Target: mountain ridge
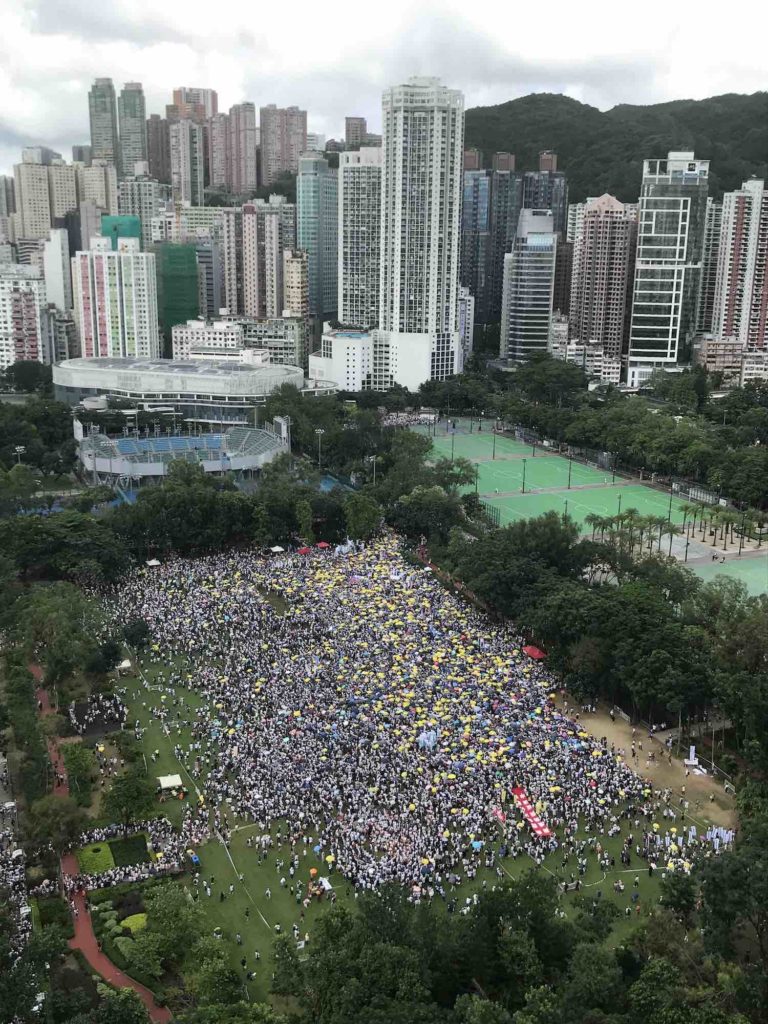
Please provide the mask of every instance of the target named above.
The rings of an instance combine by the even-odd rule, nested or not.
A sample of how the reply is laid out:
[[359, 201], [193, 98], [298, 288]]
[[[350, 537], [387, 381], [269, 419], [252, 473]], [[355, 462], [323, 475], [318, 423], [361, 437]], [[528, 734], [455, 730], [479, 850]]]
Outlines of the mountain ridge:
[[749, 94], [730, 93], [701, 100], [676, 100], [650, 105], [619, 104], [605, 112], [562, 94], [534, 93], [493, 106], [471, 108], [466, 111], [465, 146], [481, 149], [487, 167], [495, 151], [515, 152], [518, 170], [537, 169], [539, 150], [552, 149], [558, 153], [558, 168], [566, 173], [569, 183], [569, 199], [573, 202], [608, 192], [629, 203], [638, 199], [644, 159], [665, 157], [668, 151], [693, 149], [697, 157], [710, 160], [710, 195], [716, 198], [735, 188], [752, 175], [768, 178], [768, 91]]

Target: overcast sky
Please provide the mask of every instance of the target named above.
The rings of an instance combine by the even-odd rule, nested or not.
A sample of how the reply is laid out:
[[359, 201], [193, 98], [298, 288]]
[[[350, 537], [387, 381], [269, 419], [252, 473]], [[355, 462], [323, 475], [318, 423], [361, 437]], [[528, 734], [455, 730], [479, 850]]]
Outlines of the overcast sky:
[[740, 16], [707, 15], [706, 5], [653, 0], [636, 3], [486, 0], [485, 4], [454, 0], [368, 3], [363, 0], [296, 0], [264, 4], [233, 0], [0, 0], [0, 172], [9, 172], [23, 145], [47, 144], [70, 159], [72, 143], [89, 142], [87, 92], [94, 77], [112, 77], [118, 90], [126, 80], [143, 82], [149, 112], [162, 113], [175, 85], [202, 86], [218, 89], [220, 110], [242, 100], [306, 107], [310, 130], [340, 137], [345, 113], [367, 115], [371, 130], [380, 130], [380, 90], [413, 74], [437, 75], [465, 92], [467, 106], [494, 104], [535, 91], [561, 92], [604, 109], [621, 102], [644, 103], [766, 89], [764, 32], [744, 32], [746, 11], [739, 7]]

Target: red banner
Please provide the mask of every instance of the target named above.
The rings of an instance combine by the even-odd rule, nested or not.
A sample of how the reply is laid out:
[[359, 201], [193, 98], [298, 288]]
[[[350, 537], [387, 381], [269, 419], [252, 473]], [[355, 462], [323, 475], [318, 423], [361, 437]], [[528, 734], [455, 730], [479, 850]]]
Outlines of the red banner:
[[526, 793], [522, 787], [512, 788], [511, 791], [517, 805], [536, 836], [543, 838], [549, 837], [553, 834], [537, 814]]

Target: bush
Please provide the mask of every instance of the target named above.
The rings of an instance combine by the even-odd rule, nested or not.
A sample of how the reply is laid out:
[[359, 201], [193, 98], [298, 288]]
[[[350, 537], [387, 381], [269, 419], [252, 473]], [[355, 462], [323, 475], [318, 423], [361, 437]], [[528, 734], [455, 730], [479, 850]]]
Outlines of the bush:
[[89, 874], [95, 874], [107, 871], [115, 866], [111, 850], [109, 844], [105, 842], [99, 842], [83, 847], [77, 851], [78, 864], [82, 872]]
[[70, 924], [70, 913], [66, 903], [62, 898], [56, 896], [48, 898], [40, 898], [37, 902], [41, 925], [45, 926], [58, 924], [65, 928]]
[[132, 938], [125, 936], [119, 936], [114, 939], [114, 944], [120, 952], [123, 957], [126, 961], [130, 958], [131, 949], [135, 943]]
[[123, 919], [122, 923], [122, 927], [127, 929], [133, 934], [145, 928], [147, 924], [147, 913], [139, 913]]
[[147, 863], [150, 859], [147, 847], [147, 837], [143, 832], [128, 837], [110, 841], [109, 845], [111, 850], [115, 866], [127, 866], [140, 863]]

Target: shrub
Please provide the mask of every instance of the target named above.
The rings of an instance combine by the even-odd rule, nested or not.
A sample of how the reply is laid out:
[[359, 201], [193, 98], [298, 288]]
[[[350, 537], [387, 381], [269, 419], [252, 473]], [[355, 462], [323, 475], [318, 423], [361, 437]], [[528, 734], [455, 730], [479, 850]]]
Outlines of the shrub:
[[133, 947], [134, 943], [132, 938], [125, 936], [119, 936], [114, 939], [114, 944], [127, 962], [130, 958], [131, 948]]
[[45, 926], [58, 924], [66, 928], [70, 922], [70, 913], [66, 903], [62, 898], [56, 896], [37, 900], [41, 926]]
[[127, 929], [133, 934], [145, 928], [147, 924], [147, 913], [139, 913], [123, 919], [122, 923], [122, 927]]
[[109, 844], [105, 842], [99, 842], [83, 847], [77, 851], [78, 864], [82, 872], [90, 874], [100, 873], [109, 870], [115, 866], [111, 850]]
[[147, 849], [147, 837], [143, 832], [128, 837], [110, 841], [109, 845], [111, 850], [115, 866], [125, 866], [149, 862], [150, 858]]

